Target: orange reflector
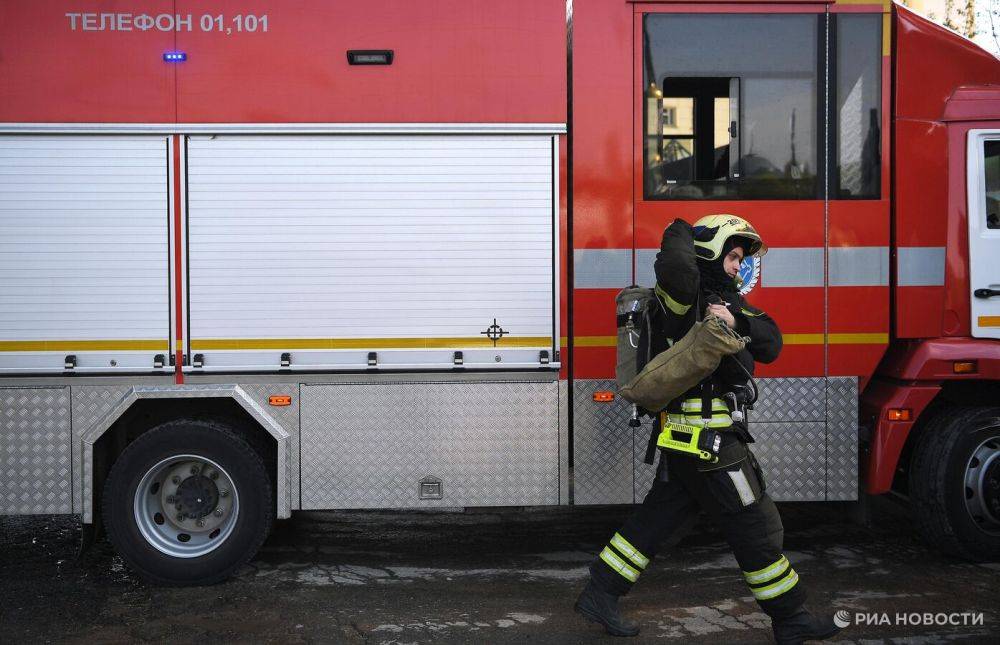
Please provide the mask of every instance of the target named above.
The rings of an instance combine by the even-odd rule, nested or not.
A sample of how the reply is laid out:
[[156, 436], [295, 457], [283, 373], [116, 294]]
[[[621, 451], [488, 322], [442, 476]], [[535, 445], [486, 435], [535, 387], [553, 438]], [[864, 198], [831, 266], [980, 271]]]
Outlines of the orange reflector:
[[614, 393], [610, 391], [598, 391], [593, 394], [593, 400], [596, 402], [613, 402], [615, 397]]
[[291, 404], [292, 398], [290, 395], [270, 395], [268, 401], [271, 406], [281, 407], [285, 406], [289, 406]]
[[976, 373], [978, 370], [977, 361], [957, 361], [953, 363], [953, 370], [955, 374]]
[[888, 420], [893, 421], [911, 421], [911, 409], [905, 408], [890, 408], [888, 411]]

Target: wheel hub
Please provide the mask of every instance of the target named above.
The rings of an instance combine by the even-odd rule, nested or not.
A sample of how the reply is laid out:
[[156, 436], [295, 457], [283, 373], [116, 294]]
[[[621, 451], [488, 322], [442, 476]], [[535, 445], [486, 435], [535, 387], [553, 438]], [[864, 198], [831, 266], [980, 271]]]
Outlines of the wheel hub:
[[197, 557], [213, 550], [223, 543], [232, 531], [239, 511], [239, 500], [232, 480], [226, 471], [213, 461], [194, 455], [179, 455], [160, 462], [147, 471], [136, 490], [134, 508], [135, 521], [143, 536], [151, 546], [168, 555], [176, 557]]
[[974, 451], [967, 464], [965, 476], [965, 497], [967, 511], [978, 528], [991, 535], [1000, 535], [1000, 437], [992, 437], [981, 443]]
[[177, 489], [176, 495], [179, 499], [180, 511], [195, 518], [200, 518], [204, 517], [213, 511], [219, 499], [218, 489], [212, 480], [202, 475], [195, 475], [183, 480]]

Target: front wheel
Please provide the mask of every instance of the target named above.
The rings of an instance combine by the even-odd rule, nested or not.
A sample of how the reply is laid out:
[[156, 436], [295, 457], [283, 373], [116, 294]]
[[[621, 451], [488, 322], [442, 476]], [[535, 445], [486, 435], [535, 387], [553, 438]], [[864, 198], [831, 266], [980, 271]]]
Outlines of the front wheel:
[[105, 486], [102, 511], [110, 540], [132, 569], [151, 582], [169, 585], [191, 585], [210, 584], [226, 579], [257, 552], [269, 532], [274, 514], [271, 482], [261, 457], [240, 437], [224, 424], [197, 420], [179, 420], [165, 423], [141, 435], [125, 449], [114, 465]]
[[1000, 559], [1000, 407], [945, 408], [928, 423], [913, 455], [909, 486], [917, 528], [924, 538], [943, 552], [976, 561]]

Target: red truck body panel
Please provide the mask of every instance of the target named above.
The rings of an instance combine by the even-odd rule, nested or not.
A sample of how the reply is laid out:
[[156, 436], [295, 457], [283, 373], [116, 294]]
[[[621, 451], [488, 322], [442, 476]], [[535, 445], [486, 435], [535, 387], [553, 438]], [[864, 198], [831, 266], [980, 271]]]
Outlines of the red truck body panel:
[[[915, 247], [944, 249], [945, 260], [943, 283], [895, 287], [896, 310], [894, 336], [900, 338], [930, 338], [940, 336], [966, 336], [970, 334], [966, 211], [965, 138], [962, 126], [948, 124], [964, 111], [976, 120], [1000, 118], [1000, 110], [989, 114], [982, 105], [973, 114], [968, 106], [972, 95], [960, 91], [961, 86], [1000, 85], [1000, 64], [995, 57], [963, 38], [904, 8], [896, 7], [895, 98], [895, 195], [893, 232], [897, 251]], [[959, 100], [952, 108], [953, 96]]]
[[[563, 3], [511, 0], [499, 11], [494, 3], [482, 0], [442, 0], [430, 3], [378, 0], [362, 3], [325, 3], [291, 0], [278, 4], [257, 0], [179, 1], [95, 2], [82, 9], [76, 2], [46, 1], [0, 3], [2, 33], [0, 65], [0, 122], [191, 123], [562, 123], [566, 122], [565, 7]], [[348, 66], [348, 50], [391, 49], [395, 54], [392, 66]], [[270, 13], [267, 30], [237, 31], [237, 16], [262, 16]], [[127, 12], [129, 30], [107, 29], [109, 18]], [[189, 58], [181, 64], [164, 63], [162, 53], [182, 50]], [[140, 31], [135, 20], [148, 15], [161, 25]], [[206, 32], [201, 22], [206, 15], [212, 27]], [[491, 42], [482, 42], [484, 33], [496, 34]]]

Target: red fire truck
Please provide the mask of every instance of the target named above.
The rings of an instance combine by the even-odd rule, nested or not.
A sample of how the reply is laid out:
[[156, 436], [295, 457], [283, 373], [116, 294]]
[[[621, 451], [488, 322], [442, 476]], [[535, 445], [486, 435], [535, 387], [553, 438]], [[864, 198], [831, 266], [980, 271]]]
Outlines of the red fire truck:
[[777, 362], [760, 368], [751, 428], [777, 500], [846, 501], [894, 490], [910, 498], [921, 532], [945, 551], [976, 559], [998, 552], [1000, 538], [1000, 62], [972, 43], [898, 6], [864, 0], [774, 2], [484, 1], [338, 3], [160, 0], [75, 2], [0, 3], [0, 513], [79, 513], [89, 537], [101, 526], [136, 571], [162, 584], [221, 580], [257, 552], [274, 519], [310, 509], [626, 504], [641, 499], [654, 473], [642, 460], [651, 427], [629, 425], [632, 408], [614, 394], [615, 293], [633, 283], [650, 286], [661, 231], [673, 219], [732, 212], [751, 220], [771, 247], [766, 257], [743, 264], [744, 293], [780, 323], [786, 348]]

